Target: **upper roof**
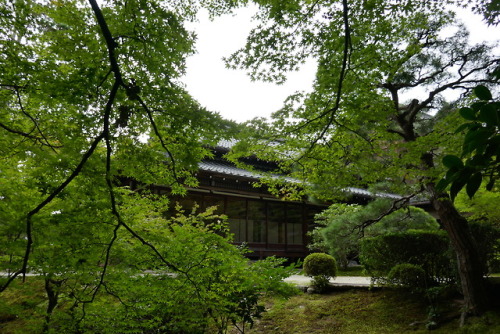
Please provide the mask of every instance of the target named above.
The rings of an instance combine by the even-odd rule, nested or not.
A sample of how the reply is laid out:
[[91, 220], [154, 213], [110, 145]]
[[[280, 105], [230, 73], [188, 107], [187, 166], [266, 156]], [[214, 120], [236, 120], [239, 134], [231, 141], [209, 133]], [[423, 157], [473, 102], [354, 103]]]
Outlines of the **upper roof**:
[[[206, 160], [199, 163], [199, 169], [206, 172], [215, 173], [229, 176], [246, 178], [256, 180], [256, 181], [264, 177], [270, 177], [277, 180], [279, 179], [295, 183], [301, 183], [301, 181], [295, 178], [274, 174], [265, 174], [240, 168], [233, 165], [229, 162], [218, 161], [214, 160]], [[348, 187], [342, 190], [353, 195], [369, 198], [380, 198], [401, 199], [403, 196], [387, 193], [375, 193], [362, 188]]]
[[224, 140], [220, 140], [215, 147], [215, 149], [221, 149], [229, 151], [238, 141], [235, 139], [222, 139]]

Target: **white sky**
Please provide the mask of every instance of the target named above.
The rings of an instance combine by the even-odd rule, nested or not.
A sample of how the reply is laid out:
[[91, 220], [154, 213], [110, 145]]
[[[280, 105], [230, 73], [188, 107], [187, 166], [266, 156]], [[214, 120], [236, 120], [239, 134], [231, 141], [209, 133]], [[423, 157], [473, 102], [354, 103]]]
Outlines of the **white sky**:
[[[225, 118], [241, 122], [258, 117], [269, 117], [271, 113], [281, 108], [283, 102], [288, 96], [297, 91], [310, 90], [315, 75], [315, 63], [311, 61], [303, 66], [300, 72], [289, 73], [287, 82], [282, 85], [259, 82], [252, 82], [248, 76], [242, 71], [227, 69], [222, 61], [222, 57], [227, 56], [244, 45], [247, 35], [256, 22], [250, 21], [255, 10], [244, 8], [237, 11], [235, 15], [226, 15], [210, 21], [206, 12], [202, 12], [199, 16], [199, 22], [188, 27], [197, 31], [198, 37], [196, 47], [198, 53], [187, 59], [187, 73], [182, 79], [191, 95], [210, 111], [218, 112]], [[488, 40], [492, 41], [500, 37], [500, 27], [486, 27], [481, 21], [481, 17], [472, 14], [468, 11], [462, 11], [461, 17], [466, 18], [467, 24], [471, 32], [472, 41]]]

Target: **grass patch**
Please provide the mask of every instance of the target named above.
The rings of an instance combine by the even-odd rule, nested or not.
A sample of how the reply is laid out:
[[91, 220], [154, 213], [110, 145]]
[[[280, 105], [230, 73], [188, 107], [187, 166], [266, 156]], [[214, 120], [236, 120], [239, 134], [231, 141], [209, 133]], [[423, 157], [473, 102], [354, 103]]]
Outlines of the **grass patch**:
[[10, 287], [0, 294], [0, 333], [7, 334], [39, 333], [43, 325], [44, 317], [47, 305], [43, 282], [40, 277], [26, 277], [26, 281], [22, 283], [22, 279], [17, 279], [12, 282]]

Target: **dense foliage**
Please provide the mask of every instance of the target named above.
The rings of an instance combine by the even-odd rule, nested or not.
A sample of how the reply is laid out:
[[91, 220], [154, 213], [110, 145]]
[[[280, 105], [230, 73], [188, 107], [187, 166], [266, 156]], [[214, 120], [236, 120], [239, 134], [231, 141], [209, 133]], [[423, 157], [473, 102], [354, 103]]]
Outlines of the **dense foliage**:
[[475, 240], [476, 240], [478, 247], [480, 261], [483, 266], [483, 270], [485, 274], [500, 272], [500, 228], [490, 223], [478, 221], [471, 221], [470, 227]]
[[336, 277], [336, 263], [335, 259], [331, 256], [327, 254], [323, 253], [312, 253], [307, 256], [304, 260], [303, 266], [305, 274], [309, 276], [317, 276], [322, 275], [330, 277]]
[[444, 231], [424, 231], [414, 230], [400, 233], [390, 233], [370, 238], [366, 238], [361, 241], [360, 259], [365, 268], [376, 279], [383, 280], [394, 267], [401, 264], [410, 264], [418, 266], [424, 270], [426, 277], [427, 284], [431, 285], [435, 282], [452, 282], [456, 280], [456, 274], [455, 265], [447, 236]]
[[[184, 71], [186, 57], [194, 52], [194, 34], [183, 27], [186, 21], [193, 20], [198, 9], [205, 6], [213, 16], [230, 10], [232, 6], [248, 1], [211, 1], [141, 0], [115, 1], [77, 0], [44, 2], [0, 0], [0, 109], [0, 269], [9, 273], [1, 282], [0, 291], [31, 270], [43, 275], [47, 294], [46, 329], [62, 324], [69, 327], [52, 329], [66, 332], [96, 326], [95, 331], [112, 331], [114, 315], [118, 330], [202, 331], [212, 325], [222, 332], [228, 322], [248, 322], [261, 311], [256, 304], [256, 288], [265, 290], [268, 281], [249, 275], [262, 285], [251, 286], [241, 278], [247, 270], [242, 257], [223, 237], [188, 220], [170, 224], [161, 219], [168, 200], [155, 198], [147, 191], [154, 182], [168, 187], [172, 193], [185, 193], [185, 186], [196, 186], [197, 161], [210, 154], [208, 147], [236, 133], [233, 125], [203, 108], [187, 94], [177, 80]], [[260, 25], [250, 34], [247, 45], [228, 59], [230, 66], [247, 68], [255, 79], [283, 81], [285, 71], [295, 69], [310, 56], [318, 61], [318, 72], [312, 93], [291, 95], [282, 109], [274, 115], [273, 124], [256, 120], [250, 146], [243, 141], [236, 157], [258, 152], [260, 158], [279, 161], [281, 171], [305, 181], [305, 190], [328, 200], [345, 196], [349, 187], [389, 181], [391, 191], [402, 195], [391, 208], [398, 209], [418, 194], [426, 196], [434, 205], [458, 255], [466, 301], [466, 310], [482, 309], [481, 274], [467, 223], [433, 186], [444, 167], [437, 164], [445, 146], [448, 154], [457, 154], [459, 140], [448, 135], [460, 122], [454, 106], [463, 104], [463, 99], [449, 105], [440, 94], [448, 90], [460, 90], [466, 96], [476, 85], [494, 86], [499, 80], [489, 75], [500, 61], [488, 44], [469, 45], [464, 27], [455, 25], [454, 14], [435, 1], [292, 1], [258, 0]], [[95, 317], [112, 299], [116, 303], [108, 323], [92, 322], [83, 316]], [[142, 275], [146, 268], [176, 274], [177, 278]], [[268, 273], [272, 265], [258, 264], [252, 271]], [[191, 299], [204, 305], [206, 313], [192, 308]], [[197, 240], [188, 250], [176, 240]], [[417, 94], [413, 88], [426, 88], [423, 97], [403, 93]], [[192, 312], [193, 320], [184, 322], [180, 316]], [[133, 189], [126, 187], [132, 179], [139, 185]], [[218, 254], [227, 254], [227, 264]], [[284, 187], [278, 193], [288, 196]]]
[[[455, 259], [445, 232], [440, 230], [408, 230], [403, 232], [391, 232], [372, 237], [363, 238], [360, 242], [360, 259], [365, 268], [375, 279], [384, 280], [397, 265], [404, 264], [410, 264], [418, 266], [425, 272], [428, 286], [435, 282], [452, 282], [456, 280]], [[483, 275], [498, 272], [500, 237], [500, 229], [484, 222], [473, 222], [470, 227], [479, 249], [479, 261], [481, 265]]]
[[[109, 254], [110, 262], [105, 276], [92, 267], [93, 257], [89, 249], [81, 249], [82, 255], [78, 260], [80, 264], [73, 267], [55, 267], [59, 263], [66, 265], [67, 260], [61, 258], [60, 254], [35, 252], [36, 260], [31, 268], [44, 278], [47, 302], [51, 307], [48, 311], [44, 322], [35, 323], [38, 332], [43, 327], [52, 332], [59, 333], [97, 332], [102, 333], [150, 332], [164, 331], [171, 333], [199, 333], [212, 332], [225, 333], [230, 326], [244, 330], [245, 326], [252, 325], [254, 320], [265, 310], [257, 303], [264, 293], [277, 293], [283, 295], [293, 294], [295, 289], [282, 281], [294, 267], [283, 268], [283, 260], [272, 258], [250, 264], [244, 255], [247, 250], [233, 246], [224, 219], [209, 212], [187, 216], [180, 214], [169, 220], [162, 218], [152, 206], [158, 203], [150, 203], [148, 215], [143, 216], [143, 208], [149, 203], [134, 196], [131, 201], [139, 203], [129, 206], [131, 212], [127, 212], [144, 238], [155, 241], [159, 255], [153, 252], [139, 241], [124, 233], [119, 237]], [[169, 263], [170, 267], [163, 266], [165, 261]]]
[[[460, 190], [465, 187], [467, 194], [471, 198], [475, 195], [484, 180], [487, 180], [486, 189], [490, 191], [494, 189], [496, 180], [500, 177], [500, 102], [494, 101], [492, 94], [487, 87], [480, 85], [474, 89], [475, 94], [479, 100], [471, 105], [471, 107], [464, 107], [460, 109], [460, 114], [464, 119], [468, 121], [457, 128], [456, 132], [467, 130], [463, 143], [461, 157], [454, 155], [446, 155], [443, 159], [443, 163], [448, 169], [446, 175], [437, 185], [438, 189], [443, 189], [450, 185], [450, 195], [453, 200]], [[496, 76], [500, 76], [499, 72]]]
[[388, 272], [386, 280], [395, 286], [400, 286], [412, 288], [424, 288], [428, 286], [430, 282], [427, 281], [429, 277], [423, 268], [419, 265], [407, 263], [402, 263], [396, 265]]
[[[120, 190], [116, 188], [132, 178], [141, 185], [157, 184], [168, 185], [174, 193], [185, 193], [184, 185], [196, 185], [194, 174], [199, 159], [210, 154], [206, 146], [215, 144], [222, 136], [229, 136], [230, 123], [225, 122], [196, 103], [176, 81], [184, 71], [185, 57], [193, 53], [194, 35], [183, 27], [184, 20], [193, 19], [194, 9], [188, 4], [175, 1], [110, 1], [102, 3], [102, 11], [95, 0], [74, 2], [1, 1], [2, 49], [0, 64], [0, 105], [3, 111], [0, 117], [1, 169], [1, 253], [10, 259], [0, 269], [12, 271], [14, 277], [27, 271], [34, 249], [45, 252], [68, 252], [69, 256], [59, 260], [71, 267], [78, 263], [78, 248], [84, 253], [104, 257], [99, 261], [105, 264], [106, 244], [110, 249], [119, 233], [126, 231], [140, 240], [122, 211]], [[57, 249], [58, 244], [82, 242], [81, 247]]]
[[[386, 214], [390, 209], [392, 202], [388, 199], [378, 199], [365, 205], [332, 204], [329, 208], [316, 216], [315, 221], [318, 226], [311, 232], [312, 242], [308, 245], [311, 250], [321, 250], [332, 254], [340, 265], [345, 269], [350, 261], [358, 261], [360, 240], [364, 237], [370, 237], [393, 232], [403, 232], [410, 229], [431, 230], [437, 230], [439, 226], [435, 219], [423, 210], [412, 206]], [[375, 224], [368, 223], [375, 220], [380, 220]]]

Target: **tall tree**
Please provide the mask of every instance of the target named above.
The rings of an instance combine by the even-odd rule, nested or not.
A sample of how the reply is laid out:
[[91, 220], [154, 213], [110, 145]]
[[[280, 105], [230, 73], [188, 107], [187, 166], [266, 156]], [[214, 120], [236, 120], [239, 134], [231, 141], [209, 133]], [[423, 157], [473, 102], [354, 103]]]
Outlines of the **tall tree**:
[[[393, 210], [409, 203], [410, 198], [423, 197], [431, 201], [457, 253], [462, 290], [465, 297], [466, 312], [477, 314], [486, 308], [487, 300], [477, 259], [477, 252], [465, 218], [461, 216], [445, 193], [435, 191], [435, 181], [443, 169], [436, 161], [445, 147], [454, 152], [457, 140], [451, 134], [458, 123], [455, 108], [477, 84], [494, 85], [498, 82], [491, 74], [500, 61], [490, 53], [491, 46], [485, 44], [469, 45], [467, 30], [456, 21], [454, 13], [447, 10], [442, 2], [426, 1], [267, 1], [261, 0], [258, 15], [263, 24], [251, 32], [245, 47], [228, 58], [229, 65], [248, 69], [251, 76], [257, 79], [283, 81], [285, 72], [296, 68], [310, 56], [319, 63], [312, 93], [291, 95], [281, 110], [274, 114], [272, 123], [256, 120], [254, 127], [262, 145], [258, 150], [262, 158], [280, 160], [282, 170], [304, 180], [313, 192], [327, 198], [335, 198], [353, 186], [367, 187], [381, 182], [390, 185], [384, 189], [404, 196], [394, 201]], [[441, 94], [448, 91], [461, 92], [460, 100], [448, 105]], [[266, 145], [270, 141], [276, 142], [273, 146]]]
[[[1, 270], [10, 272], [8, 279], [1, 282], [0, 292], [17, 277], [28, 272], [34, 252], [48, 254], [71, 242], [59, 242], [59, 238], [79, 238], [83, 249], [95, 252], [95, 263], [105, 264], [101, 272], [104, 278], [111, 249], [120, 231], [126, 231], [155, 252], [155, 246], [135, 232], [121, 214], [123, 193], [118, 190], [119, 181], [132, 178], [145, 186], [154, 183], [169, 186], [173, 192], [184, 192], [183, 185], [196, 185], [194, 174], [198, 161], [209, 153], [207, 146], [215, 144], [232, 125], [202, 108], [191, 98], [177, 81], [185, 68], [185, 58], [194, 52], [194, 34], [184, 28], [184, 21], [193, 19], [199, 6], [196, 2], [131, 0], [122, 1], [69, 0], [48, 2], [30, 1], [0, 1], [1, 46], [0, 65], [0, 172]], [[210, 8], [213, 13], [225, 11], [227, 6], [213, 2]], [[75, 247], [58, 251], [76, 256]]]

